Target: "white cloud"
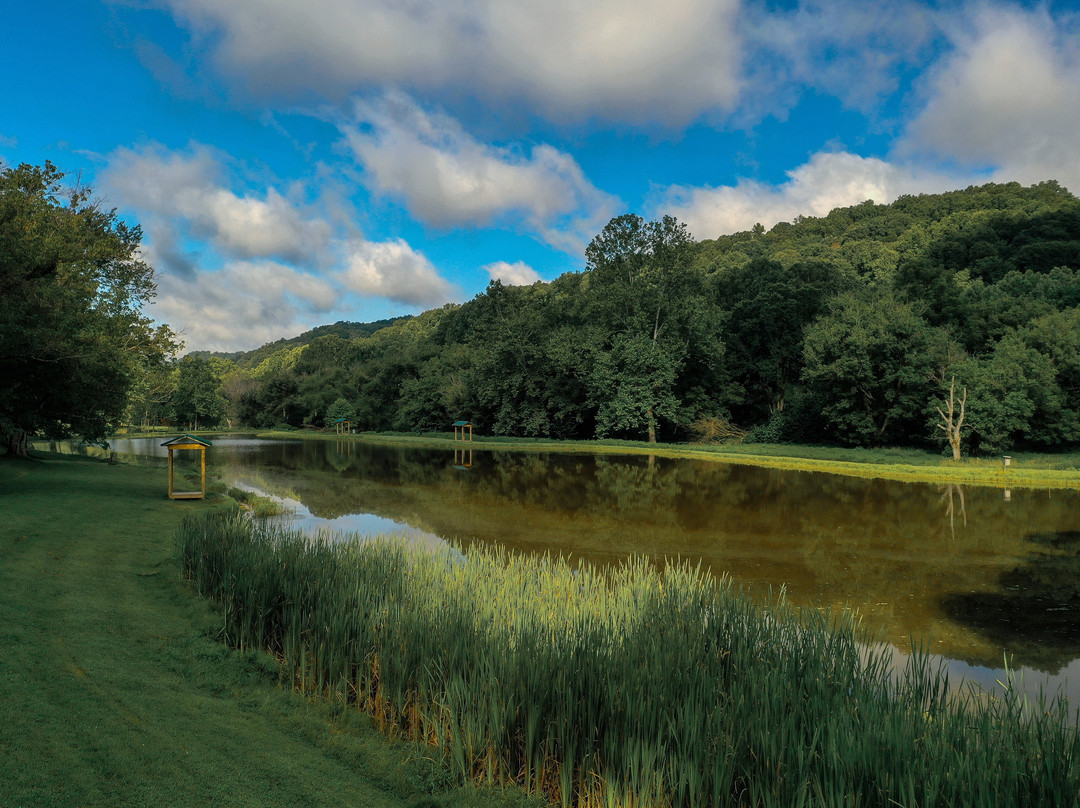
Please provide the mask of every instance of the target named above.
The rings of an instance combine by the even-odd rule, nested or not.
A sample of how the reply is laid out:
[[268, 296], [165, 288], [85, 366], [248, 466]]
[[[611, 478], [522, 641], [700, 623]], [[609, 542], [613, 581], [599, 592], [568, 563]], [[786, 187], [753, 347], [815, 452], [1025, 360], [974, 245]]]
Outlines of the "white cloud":
[[439, 275], [431, 261], [400, 238], [383, 242], [354, 241], [346, 245], [345, 267], [341, 275], [341, 282], [352, 291], [365, 295], [374, 295], [409, 304], [433, 306], [448, 302], [460, 296], [459, 291]]
[[486, 265], [482, 268], [488, 273], [492, 280], [498, 280], [507, 285], [530, 285], [541, 280], [540, 275], [531, 267], [521, 261], [510, 263], [503, 261], [499, 261]]
[[954, 16], [949, 30], [956, 49], [935, 70], [929, 83], [926, 104], [908, 128], [902, 151], [909, 154], [924, 154], [973, 168], [993, 168], [996, 180], [1015, 180], [1027, 184], [1055, 178], [1074, 191], [1080, 190], [1080, 55], [1080, 34], [1074, 20], [1054, 19], [1044, 10], [1031, 11], [983, 6], [973, 18]]
[[321, 178], [319, 208], [303, 201], [303, 184], [296, 184], [292, 193], [266, 188], [254, 194], [230, 191], [226, 160], [205, 146], [196, 145], [179, 154], [155, 145], [142, 150], [120, 149], [114, 152], [101, 178], [109, 203], [136, 213], [146, 232], [145, 258], [158, 269], [158, 296], [149, 309], [152, 316], [182, 332], [189, 348], [215, 350], [254, 346], [328, 321], [332, 314], [352, 313], [358, 296], [375, 297], [410, 305], [430, 305], [445, 302], [458, 294], [425, 256], [400, 239], [377, 243], [361, 239], [350, 217], [351, 206], [339, 197], [334, 178]]
[[140, 212], [150, 233], [160, 232], [163, 240], [175, 245], [186, 236], [207, 240], [217, 249], [237, 258], [282, 257], [295, 263], [313, 262], [328, 242], [331, 227], [315, 215], [303, 212], [301, 204], [290, 201], [274, 188], [268, 188], [260, 195], [238, 194], [225, 187], [222, 180], [224, 169], [218, 156], [206, 146], [195, 145], [184, 154], [153, 145], [140, 150], [119, 148], [110, 156], [108, 167], [100, 179], [105, 193]]
[[343, 125], [346, 141], [366, 170], [366, 179], [375, 191], [401, 197], [411, 212], [425, 222], [439, 227], [519, 222], [546, 243], [579, 255], [598, 224], [611, 217], [617, 202], [591, 184], [573, 157], [545, 144], [535, 145], [527, 156], [519, 150], [483, 144], [464, 131], [458, 122], [445, 114], [425, 112], [408, 97], [396, 92], [374, 102], [356, 102], [356, 120], [363, 126]]
[[849, 106], [868, 110], [881, 97], [896, 90], [899, 70], [924, 58], [924, 51], [939, 35], [934, 14], [924, 3], [906, 0], [885, 3], [856, 0], [803, 0], [789, 10], [748, 7], [743, 14], [746, 44], [752, 55], [746, 62], [748, 88], [742, 103], [759, 113], [793, 104], [798, 94], [810, 86], [836, 96]]
[[231, 350], [251, 348], [327, 321], [329, 312], [333, 311], [339, 296], [333, 285], [321, 278], [272, 261], [236, 261], [228, 264], [218, 271], [201, 273], [187, 277], [174, 274], [163, 274], [158, 277], [158, 294], [147, 312], [180, 332], [189, 349], [212, 350]]
[[402, 4], [383, 0], [243, 0], [166, 0], [180, 22], [192, 28], [202, 41], [214, 43], [216, 64], [257, 92], [342, 97], [356, 90], [392, 84], [423, 92], [467, 87], [469, 95], [493, 101], [519, 101], [561, 119], [600, 117], [627, 120], [686, 121], [705, 109], [732, 107], [739, 93], [741, 49], [737, 28], [739, 0], [468, 0], [420, 0]]
[[774, 186], [754, 181], [741, 180], [734, 186], [706, 187], [671, 186], [663, 191], [650, 205], [655, 215], [669, 214], [686, 223], [696, 238], [710, 238], [751, 228], [757, 222], [769, 227], [780, 221], [790, 220], [799, 215], [824, 216], [837, 207], [853, 205], [869, 200], [881, 203], [891, 202], [901, 194], [939, 192], [966, 184], [946, 175], [898, 165], [875, 158], [866, 158], [846, 152], [823, 152], [815, 155], [805, 164], [787, 173], [790, 180], [780, 185]]

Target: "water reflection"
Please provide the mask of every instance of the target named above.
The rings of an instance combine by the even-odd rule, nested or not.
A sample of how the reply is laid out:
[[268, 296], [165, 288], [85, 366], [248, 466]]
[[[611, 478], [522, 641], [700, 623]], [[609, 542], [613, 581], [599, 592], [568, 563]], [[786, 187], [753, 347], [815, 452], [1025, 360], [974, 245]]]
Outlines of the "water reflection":
[[351, 541], [379, 536], [395, 537], [432, 551], [451, 552], [452, 548], [444, 539], [394, 520], [367, 513], [349, 514], [333, 518], [326, 518], [315, 515], [299, 500], [273, 495], [241, 479], [235, 479], [233, 485], [245, 491], [270, 498], [285, 510], [284, 515], [270, 518], [275, 523], [313, 535], [324, 536], [331, 540]]
[[[1080, 492], [1012, 490], [1007, 501], [1001, 489], [902, 483], [656, 457], [494, 452], [460, 448], [441, 452], [377, 446], [353, 441], [265, 441], [218, 438], [207, 459], [225, 478], [301, 504], [314, 519], [335, 520], [367, 513], [446, 540], [499, 543], [527, 552], [555, 551], [607, 564], [633, 554], [685, 558], [726, 574], [753, 593], [784, 585], [793, 603], [833, 609], [855, 608], [870, 627], [882, 626], [882, 640], [904, 650], [913, 639], [974, 671], [999, 671], [1006, 652], [1017, 666], [1050, 673], [1069, 671], [1080, 654]], [[158, 451], [157, 442], [114, 442], [117, 451]]]
[[950, 618], [970, 627], [1004, 649], [1006, 653], [1039, 669], [1056, 673], [1071, 661], [1080, 657], [1080, 531], [1070, 531], [1029, 533], [1025, 539], [1038, 548], [1019, 564], [1001, 574], [995, 591], [950, 595], [944, 599], [943, 606]]

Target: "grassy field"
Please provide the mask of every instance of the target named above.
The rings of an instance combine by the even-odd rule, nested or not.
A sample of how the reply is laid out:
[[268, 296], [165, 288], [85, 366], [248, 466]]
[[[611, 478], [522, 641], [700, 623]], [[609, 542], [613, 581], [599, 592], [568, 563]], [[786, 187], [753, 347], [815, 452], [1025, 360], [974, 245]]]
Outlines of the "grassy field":
[[47, 457], [32, 462], [0, 456], [0, 804], [9, 808], [92, 806], [516, 806], [531, 804], [520, 792], [457, 786], [453, 777], [410, 744], [388, 741], [373, 728], [370, 717], [329, 704], [318, 705], [279, 686], [278, 665], [264, 653], [231, 651], [221, 641], [222, 617], [181, 581], [173, 537], [183, 515], [237, 507], [227, 500], [177, 503], [167, 500], [165, 471], [88, 459]]
[[[736, 463], [775, 468], [841, 474], [855, 477], [888, 479], [911, 482], [952, 483], [1010, 488], [1061, 488], [1080, 489], [1080, 451], [1051, 454], [1019, 453], [1012, 455], [1010, 467], [1006, 470], [1000, 458], [963, 458], [957, 462], [934, 453], [913, 449], [891, 448], [873, 449], [777, 444], [736, 444], [714, 445], [682, 444], [652, 444], [636, 441], [556, 441], [541, 439], [478, 437], [468, 446], [477, 450], [542, 452], [578, 452], [602, 454], [635, 454]], [[463, 442], [454, 440], [452, 433], [431, 433], [419, 435], [400, 433], [361, 433], [348, 438], [373, 443], [441, 449], [462, 448]], [[342, 436], [314, 431], [278, 432], [258, 432], [263, 437], [341, 440]]]

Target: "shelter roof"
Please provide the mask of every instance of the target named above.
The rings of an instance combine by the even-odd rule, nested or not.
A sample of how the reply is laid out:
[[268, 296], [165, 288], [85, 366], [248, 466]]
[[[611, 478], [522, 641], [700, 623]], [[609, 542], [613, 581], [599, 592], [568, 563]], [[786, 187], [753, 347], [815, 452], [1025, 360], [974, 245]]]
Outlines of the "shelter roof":
[[211, 442], [186, 434], [172, 439], [161, 444], [162, 447], [176, 446], [181, 445], [197, 444], [206, 447], [212, 446]]

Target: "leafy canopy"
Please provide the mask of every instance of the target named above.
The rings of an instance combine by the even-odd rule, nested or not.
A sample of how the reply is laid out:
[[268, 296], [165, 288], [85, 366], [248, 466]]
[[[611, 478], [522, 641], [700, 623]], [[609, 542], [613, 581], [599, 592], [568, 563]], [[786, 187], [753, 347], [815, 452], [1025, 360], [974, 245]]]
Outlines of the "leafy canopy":
[[154, 270], [140, 258], [141, 229], [119, 219], [114, 210], [104, 211], [93, 199], [89, 187], [63, 188], [64, 174], [48, 161], [41, 167], [24, 164], [0, 171], [0, 379], [0, 430], [17, 449], [17, 436], [39, 433], [51, 437], [78, 435], [89, 440], [101, 440], [113, 431], [122, 416], [130, 387], [148, 367], [160, 363], [177, 348], [172, 332], [165, 326], [154, 327], [140, 308], [155, 295]]

